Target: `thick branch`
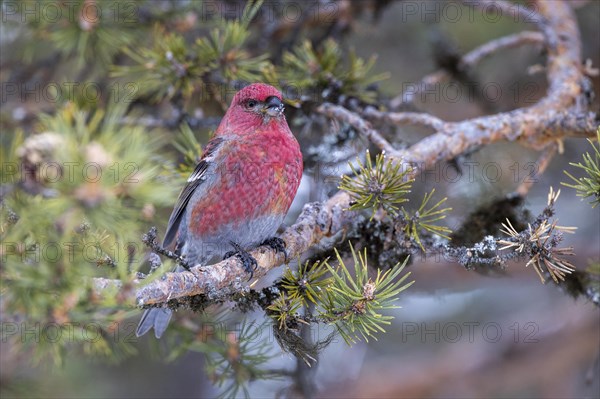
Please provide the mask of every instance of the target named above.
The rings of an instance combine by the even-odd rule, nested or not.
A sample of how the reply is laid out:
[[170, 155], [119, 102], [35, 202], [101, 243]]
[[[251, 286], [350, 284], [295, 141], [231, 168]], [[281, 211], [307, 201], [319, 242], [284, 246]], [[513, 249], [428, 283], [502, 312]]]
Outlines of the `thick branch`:
[[[196, 266], [191, 268], [191, 272], [166, 273], [164, 277], [139, 289], [136, 296], [136, 301], [139, 306], [165, 302], [171, 299], [194, 295], [203, 294], [210, 298], [217, 295], [222, 296], [224, 292], [239, 290], [239, 285], [246, 283], [248, 274], [236, 257], [231, 257], [215, 265], [206, 267]], [[353, 213], [343, 211], [344, 205], [349, 203], [349, 196], [343, 192], [339, 192], [328, 201], [324, 203], [310, 203], [305, 205], [301, 214], [295, 224], [287, 229], [281, 237], [286, 242], [289, 259], [296, 259], [325, 237], [335, 234], [351, 224]], [[263, 245], [250, 253], [257, 260], [258, 266], [254, 273], [254, 277], [258, 279], [266, 275], [269, 270], [284, 263], [284, 255], [276, 252], [269, 247]]]

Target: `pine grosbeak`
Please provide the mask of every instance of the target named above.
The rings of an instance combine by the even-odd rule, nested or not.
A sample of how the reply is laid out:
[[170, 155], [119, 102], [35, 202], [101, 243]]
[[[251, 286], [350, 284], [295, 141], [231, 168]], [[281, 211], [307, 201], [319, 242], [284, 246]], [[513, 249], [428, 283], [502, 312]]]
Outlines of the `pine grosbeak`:
[[[241, 258], [250, 274], [255, 260], [245, 251], [265, 243], [282, 249], [281, 241], [273, 237], [288, 211], [299, 185], [303, 170], [302, 157], [298, 143], [290, 130], [283, 113], [282, 94], [272, 86], [258, 83], [243, 88], [235, 95], [213, 138], [207, 144], [201, 158], [182, 191], [170, 218], [163, 244], [165, 248], [175, 243], [176, 252], [184, 256], [189, 265], [204, 264], [217, 258], [232, 254], [231, 249]], [[154, 327], [157, 339], [163, 334], [171, 317], [171, 310], [167, 308], [153, 308], [145, 311], [136, 332], [139, 337]]]

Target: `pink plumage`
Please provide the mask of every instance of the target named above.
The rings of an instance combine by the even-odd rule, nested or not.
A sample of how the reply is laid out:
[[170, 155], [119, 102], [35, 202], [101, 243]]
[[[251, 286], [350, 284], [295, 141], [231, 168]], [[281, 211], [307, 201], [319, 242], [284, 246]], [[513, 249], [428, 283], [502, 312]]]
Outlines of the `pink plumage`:
[[[235, 95], [213, 138], [205, 147], [202, 157], [181, 193], [171, 216], [163, 245], [168, 246], [175, 241], [177, 247], [190, 265], [205, 264], [214, 259], [222, 258], [225, 253], [232, 250], [231, 241], [247, 251], [274, 236], [288, 211], [297, 191], [303, 171], [302, 156], [299, 146], [288, 125], [283, 112], [282, 94], [270, 85], [258, 83], [243, 88]], [[171, 315], [169, 309], [148, 309], [144, 315], [137, 330], [138, 337], [154, 327], [156, 336], [160, 337], [166, 328]]]

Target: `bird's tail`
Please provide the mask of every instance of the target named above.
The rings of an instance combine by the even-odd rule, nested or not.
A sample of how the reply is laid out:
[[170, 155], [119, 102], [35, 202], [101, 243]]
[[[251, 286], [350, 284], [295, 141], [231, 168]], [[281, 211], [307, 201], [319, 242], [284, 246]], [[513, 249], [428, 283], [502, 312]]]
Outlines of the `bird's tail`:
[[168, 308], [153, 308], [145, 310], [136, 330], [136, 336], [139, 337], [147, 333], [150, 329], [154, 328], [154, 334], [157, 339], [161, 337], [167, 328], [172, 315], [172, 310]]
[[[145, 310], [136, 330], [136, 336], [139, 337], [147, 333], [150, 329], [154, 328], [154, 334], [157, 339], [161, 337], [167, 328], [173, 312], [170, 308], [152, 308]], [[176, 272], [180, 272], [184, 270], [182, 266], [178, 266], [172, 271]], [[153, 256], [158, 258], [158, 255], [152, 253], [148, 256]], [[158, 262], [160, 262], [159, 258]]]

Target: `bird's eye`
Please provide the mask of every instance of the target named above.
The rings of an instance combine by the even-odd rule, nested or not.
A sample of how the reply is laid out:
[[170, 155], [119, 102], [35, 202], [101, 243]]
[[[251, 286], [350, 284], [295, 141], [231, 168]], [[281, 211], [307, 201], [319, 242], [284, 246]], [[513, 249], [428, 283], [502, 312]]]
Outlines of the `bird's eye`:
[[251, 99], [247, 101], [246, 106], [249, 108], [253, 108], [257, 106], [258, 105], [258, 101]]

